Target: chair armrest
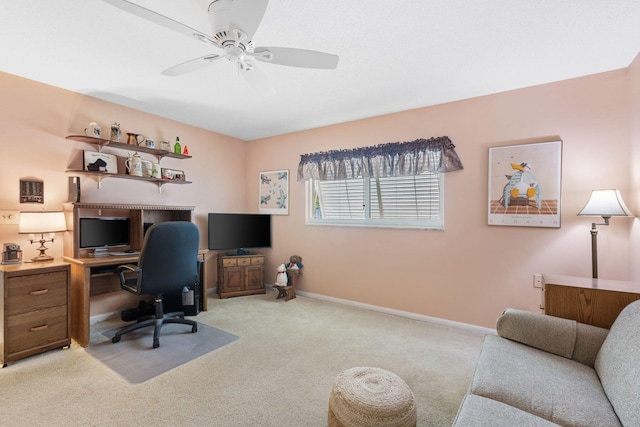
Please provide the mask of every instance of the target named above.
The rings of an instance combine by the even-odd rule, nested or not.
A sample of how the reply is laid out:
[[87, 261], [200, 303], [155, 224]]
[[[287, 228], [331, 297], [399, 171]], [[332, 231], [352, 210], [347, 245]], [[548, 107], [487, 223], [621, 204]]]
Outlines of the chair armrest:
[[537, 313], [532, 313], [515, 309], [506, 309], [498, 320], [496, 330], [500, 336], [529, 346], [592, 366], [598, 351], [607, 334], [608, 330], [589, 325], [579, 323], [575, 321]]
[[[121, 286], [124, 289], [135, 294], [141, 295], [141, 286], [140, 286], [142, 279], [142, 269], [135, 265], [122, 265], [117, 268], [115, 272], [119, 275]], [[136, 277], [131, 277], [127, 278], [127, 273], [134, 273]]]

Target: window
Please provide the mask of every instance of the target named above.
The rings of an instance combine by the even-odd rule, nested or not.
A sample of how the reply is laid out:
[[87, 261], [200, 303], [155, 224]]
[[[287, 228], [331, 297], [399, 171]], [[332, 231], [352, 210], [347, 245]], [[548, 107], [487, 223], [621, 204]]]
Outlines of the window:
[[358, 178], [342, 180], [323, 181], [315, 179], [307, 179], [307, 224], [323, 225], [358, 226], [399, 228], [444, 229], [444, 203], [443, 196], [444, 174], [436, 172], [424, 172], [418, 175], [373, 178]]
[[348, 226], [425, 229], [444, 230], [444, 173], [462, 170], [463, 166], [450, 139], [443, 136], [427, 139], [421, 138], [413, 141], [381, 144], [375, 146], [302, 154], [298, 169], [298, 181], [306, 181], [306, 224]]

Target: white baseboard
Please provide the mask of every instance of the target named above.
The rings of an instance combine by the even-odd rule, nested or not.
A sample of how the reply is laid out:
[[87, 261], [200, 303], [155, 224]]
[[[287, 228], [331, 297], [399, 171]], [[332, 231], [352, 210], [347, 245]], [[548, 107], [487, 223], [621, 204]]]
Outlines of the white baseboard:
[[460, 329], [475, 334], [483, 335], [490, 334], [496, 335], [496, 330], [475, 325], [438, 318], [405, 311], [347, 300], [303, 291], [296, 290], [296, 294], [303, 296], [327, 301], [356, 307], [369, 310], [397, 316], [430, 323], [436, 324], [440, 326]]

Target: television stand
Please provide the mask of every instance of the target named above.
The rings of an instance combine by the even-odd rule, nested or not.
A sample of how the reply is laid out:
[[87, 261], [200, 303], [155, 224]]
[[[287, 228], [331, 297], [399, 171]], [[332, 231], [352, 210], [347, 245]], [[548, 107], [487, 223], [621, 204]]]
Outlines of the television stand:
[[245, 255], [241, 255], [234, 253], [228, 254], [219, 254], [217, 261], [217, 270], [218, 276], [217, 291], [221, 299], [236, 296], [242, 296], [266, 293], [264, 282], [264, 265], [265, 259], [264, 255], [256, 253]]

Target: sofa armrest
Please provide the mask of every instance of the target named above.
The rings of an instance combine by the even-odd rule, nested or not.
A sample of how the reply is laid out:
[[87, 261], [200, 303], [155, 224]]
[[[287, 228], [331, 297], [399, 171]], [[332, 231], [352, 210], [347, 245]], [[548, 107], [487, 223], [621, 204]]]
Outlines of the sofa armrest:
[[608, 330], [584, 324], [580, 324], [576, 321], [514, 309], [506, 309], [497, 321], [496, 330], [500, 336], [548, 352], [592, 366], [598, 351], [607, 334]]

